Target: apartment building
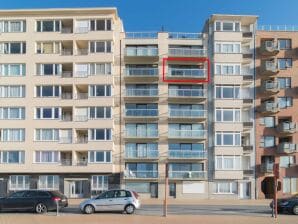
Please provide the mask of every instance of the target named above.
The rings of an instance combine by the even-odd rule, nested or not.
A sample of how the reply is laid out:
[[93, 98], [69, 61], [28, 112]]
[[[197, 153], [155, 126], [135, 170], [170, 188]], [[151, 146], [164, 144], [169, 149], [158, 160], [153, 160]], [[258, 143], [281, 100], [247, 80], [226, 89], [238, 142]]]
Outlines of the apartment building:
[[120, 33], [124, 30], [115, 8], [81, 9], [10, 10], [0, 11], [0, 117], [1, 121], [0, 132], [0, 191], [2, 196], [12, 191], [24, 189], [44, 189], [59, 190], [63, 192], [69, 197], [89, 197], [111, 186], [120, 187], [118, 148], [113, 141], [114, 129], [114, 100], [113, 96], [114, 88], [114, 76], [118, 69], [119, 60], [118, 55]]
[[[257, 113], [256, 122], [256, 157], [257, 187], [257, 198], [272, 198], [274, 192], [273, 183], [273, 164], [278, 162], [280, 169], [280, 174], [279, 181], [281, 185], [281, 191], [277, 192], [279, 197], [294, 194], [298, 192], [298, 169], [297, 165], [298, 153], [297, 137], [298, 139], [297, 128], [298, 117], [297, 106], [297, 90], [298, 80], [296, 76], [297, 72], [297, 61], [298, 33], [294, 30], [275, 27], [262, 27], [257, 33], [257, 40], [256, 45], [257, 53], [256, 66], [257, 70], [256, 85], [256, 109]], [[281, 29], [285, 31], [276, 31]]]

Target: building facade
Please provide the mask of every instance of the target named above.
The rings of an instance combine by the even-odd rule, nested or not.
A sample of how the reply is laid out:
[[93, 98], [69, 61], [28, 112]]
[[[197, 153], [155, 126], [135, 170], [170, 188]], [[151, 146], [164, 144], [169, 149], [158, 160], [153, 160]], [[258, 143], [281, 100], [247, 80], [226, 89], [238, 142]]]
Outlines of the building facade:
[[201, 33], [154, 32], [126, 32], [115, 8], [85, 8], [81, 9], [10, 10], [0, 10], [0, 195], [23, 189], [48, 189], [59, 190], [71, 198], [91, 197], [105, 190], [122, 187], [137, 191], [145, 197], [164, 199], [166, 174], [169, 180], [168, 191], [169, 197], [190, 199], [217, 198], [246, 199], [272, 197], [272, 164], [277, 161], [281, 166], [282, 188], [281, 195], [295, 193], [297, 188], [296, 142], [295, 85], [296, 32], [257, 31], [257, 16], [240, 15], [213, 15], [207, 20]]

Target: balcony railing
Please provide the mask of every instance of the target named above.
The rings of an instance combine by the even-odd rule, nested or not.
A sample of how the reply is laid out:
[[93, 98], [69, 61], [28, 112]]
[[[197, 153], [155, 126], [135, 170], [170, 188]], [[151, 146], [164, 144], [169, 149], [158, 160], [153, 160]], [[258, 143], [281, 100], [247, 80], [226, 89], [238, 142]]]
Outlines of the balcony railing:
[[76, 142], [78, 144], [87, 144], [88, 142], [88, 137], [77, 137]]
[[63, 166], [72, 166], [73, 162], [72, 164], [72, 159], [60, 159], [60, 165]]
[[128, 47], [130, 48], [125, 48], [125, 55], [128, 56], [158, 56], [158, 48], [140, 47]]
[[158, 136], [158, 130], [143, 130], [145, 131], [141, 130], [139, 131], [131, 130], [125, 130], [125, 137], [130, 138], [157, 138]]
[[84, 49], [84, 48], [80, 49], [77, 49], [76, 51], [77, 55], [88, 55], [89, 53], [89, 49], [87, 48]]
[[283, 122], [279, 123], [277, 128], [279, 132], [286, 133], [295, 133], [297, 131], [297, 127], [296, 123], [292, 122]]
[[126, 89], [126, 96], [143, 97], [147, 97], [158, 96], [158, 89]]
[[89, 27], [75, 27], [75, 32], [78, 33], [88, 33], [89, 31]]
[[174, 32], [170, 32], [169, 35], [169, 39], [186, 39], [193, 40], [202, 39], [203, 36], [202, 33], [190, 33]]
[[77, 99], [88, 99], [88, 93], [77, 93]]
[[169, 48], [169, 53], [167, 53], [171, 56], [176, 56], [193, 57], [203, 57], [207, 55], [207, 53], [206, 49], [198, 49], [182, 48]]
[[168, 76], [171, 77], [184, 77], [201, 78], [206, 78], [206, 69], [187, 69], [173, 68], [169, 68]]
[[61, 95], [61, 99], [72, 99], [73, 97], [71, 92], [62, 92]]
[[128, 39], [157, 39], [158, 35], [158, 33], [156, 32], [126, 32], [125, 34], [125, 38]]
[[262, 106], [262, 111], [265, 112], [277, 113], [280, 109], [279, 108], [279, 104], [276, 102], [263, 102], [261, 108]]
[[87, 158], [85, 159], [79, 159], [74, 162], [75, 165], [78, 166], [87, 166], [88, 164], [88, 159]]
[[278, 91], [279, 89], [279, 83], [274, 81], [266, 81], [264, 85], [265, 90], [268, 91]]
[[86, 115], [75, 115], [75, 121], [82, 122], [88, 121], [88, 116]]
[[194, 138], [192, 139], [199, 138], [206, 138], [206, 130], [173, 130], [169, 129], [168, 137], [171, 138]]
[[88, 72], [86, 71], [77, 71], [74, 73], [74, 77], [83, 78], [89, 77], [88, 76]]
[[297, 144], [291, 143], [287, 143], [283, 142], [285, 143], [280, 143], [278, 146], [277, 151], [281, 153], [294, 153], [298, 152]]
[[169, 150], [168, 153], [169, 158], [178, 159], [203, 159], [207, 158], [207, 151], [195, 150]]
[[72, 71], [62, 71], [61, 77], [64, 78], [71, 78], [73, 75]]
[[169, 112], [169, 117], [174, 118], [206, 118], [207, 112], [206, 110], [195, 110], [175, 109], [170, 109]]
[[153, 117], [158, 116], [158, 109], [126, 109], [125, 111], [125, 115], [128, 117]]
[[61, 33], [66, 34], [72, 33], [72, 28], [70, 27], [62, 27], [61, 32]]
[[148, 149], [142, 150], [130, 150], [126, 149], [125, 152], [125, 158], [132, 159], [157, 159], [159, 156], [159, 151], [157, 150], [152, 150]]
[[279, 70], [278, 69], [276, 63], [273, 61], [265, 61], [264, 69], [266, 72], [275, 73]]
[[59, 139], [59, 143], [65, 144], [69, 144], [72, 143], [72, 138], [70, 137], [60, 137]]
[[206, 171], [169, 171], [169, 178], [172, 179], [206, 179], [207, 175]]
[[259, 25], [258, 28], [258, 30], [271, 31], [298, 31], [298, 26], [296, 25]]
[[189, 97], [202, 98], [206, 97], [206, 90], [202, 89], [169, 89], [169, 97]]
[[62, 49], [60, 54], [64, 56], [68, 56], [73, 54], [73, 50], [71, 49]]
[[141, 77], [148, 76], [158, 76], [158, 68], [126, 68], [125, 71], [125, 75], [128, 76], [143, 76]]
[[131, 179], [138, 178], [144, 179], [149, 178], [158, 178], [158, 172], [157, 170], [151, 171], [145, 171], [129, 170], [125, 170], [124, 173], [124, 177], [127, 178], [133, 178]]
[[273, 171], [274, 163], [262, 163], [260, 167], [261, 167], [261, 172], [268, 173], [272, 173]]

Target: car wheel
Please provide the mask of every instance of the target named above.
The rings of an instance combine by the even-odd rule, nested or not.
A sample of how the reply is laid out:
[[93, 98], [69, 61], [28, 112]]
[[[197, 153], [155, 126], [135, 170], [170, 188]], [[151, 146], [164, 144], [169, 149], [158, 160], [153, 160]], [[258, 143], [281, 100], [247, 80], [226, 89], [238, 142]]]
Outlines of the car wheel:
[[95, 210], [93, 206], [91, 205], [86, 205], [84, 208], [84, 213], [86, 214], [90, 214], [94, 213]]
[[293, 207], [293, 214], [298, 215], [298, 205], [297, 205]]
[[35, 207], [35, 209], [36, 213], [40, 214], [48, 212], [47, 211], [47, 206], [46, 205], [42, 203], [38, 203]]
[[125, 209], [126, 214], [133, 214], [135, 210], [135, 207], [132, 205], [130, 204], [126, 206]]

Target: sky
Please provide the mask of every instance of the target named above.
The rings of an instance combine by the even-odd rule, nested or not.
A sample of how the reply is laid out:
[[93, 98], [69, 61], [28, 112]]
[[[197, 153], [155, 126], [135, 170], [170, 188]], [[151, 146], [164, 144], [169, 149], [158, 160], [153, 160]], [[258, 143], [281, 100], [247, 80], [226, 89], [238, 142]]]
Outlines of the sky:
[[0, 9], [13, 9], [36, 8], [53, 8], [76, 7], [118, 7], [118, 12], [124, 23], [125, 31], [160, 31], [163, 26], [165, 31], [180, 32], [200, 32], [206, 19], [212, 14], [235, 14], [258, 15], [259, 19], [258, 24], [263, 25], [298, 25], [298, 0], [0, 0]]

